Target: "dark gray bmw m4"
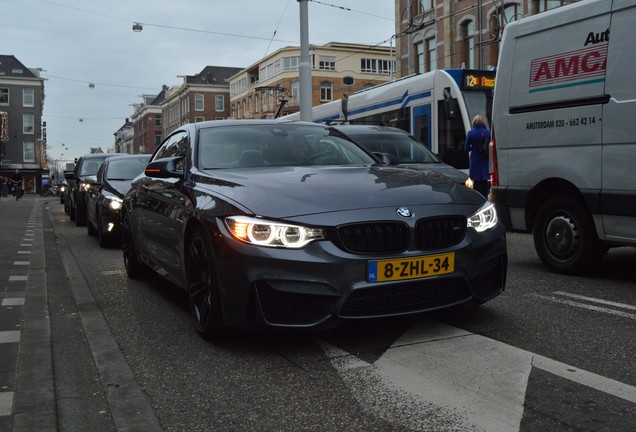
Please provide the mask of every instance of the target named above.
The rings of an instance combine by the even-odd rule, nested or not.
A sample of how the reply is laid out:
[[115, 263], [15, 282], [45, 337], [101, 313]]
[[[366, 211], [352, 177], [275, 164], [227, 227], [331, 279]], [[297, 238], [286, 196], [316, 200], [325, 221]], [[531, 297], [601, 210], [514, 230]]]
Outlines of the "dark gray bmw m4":
[[458, 305], [480, 305], [504, 291], [507, 268], [506, 234], [493, 205], [474, 191], [434, 171], [418, 171], [383, 165], [370, 153], [327, 125], [279, 120], [222, 120], [183, 125], [171, 133], [155, 152], [141, 177], [136, 178], [124, 199], [122, 216], [124, 264], [129, 277], [137, 278], [153, 270], [186, 291], [199, 333], [210, 338], [222, 337], [229, 327], [327, 329], [343, 321], [420, 313]]

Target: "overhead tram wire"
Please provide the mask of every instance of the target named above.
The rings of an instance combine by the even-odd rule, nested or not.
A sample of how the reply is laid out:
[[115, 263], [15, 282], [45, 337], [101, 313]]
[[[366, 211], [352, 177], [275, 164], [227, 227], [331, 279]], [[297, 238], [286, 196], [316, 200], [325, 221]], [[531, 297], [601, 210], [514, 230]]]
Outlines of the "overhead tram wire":
[[288, 0], [288, 1], [282, 13], [278, 23], [274, 31], [271, 39], [270, 40], [266, 50], [264, 56], [267, 56], [267, 52], [268, 53], [272, 43], [282, 22], [284, 16], [291, 0]]

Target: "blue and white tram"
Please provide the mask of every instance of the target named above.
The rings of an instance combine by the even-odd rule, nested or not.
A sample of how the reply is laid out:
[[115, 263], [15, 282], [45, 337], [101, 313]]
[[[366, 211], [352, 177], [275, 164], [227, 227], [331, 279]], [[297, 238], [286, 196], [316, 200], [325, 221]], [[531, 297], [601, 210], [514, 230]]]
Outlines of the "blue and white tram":
[[[472, 118], [477, 114], [482, 114], [490, 127], [490, 121], [495, 78], [495, 70], [445, 69], [414, 75], [359, 91], [342, 100], [333, 101], [314, 107], [312, 111], [313, 122], [341, 121], [374, 123], [397, 127], [409, 132], [425, 144], [445, 162], [459, 169], [468, 169], [468, 156], [463, 150], [466, 134], [470, 130]], [[295, 113], [287, 117], [300, 118], [300, 113]]]

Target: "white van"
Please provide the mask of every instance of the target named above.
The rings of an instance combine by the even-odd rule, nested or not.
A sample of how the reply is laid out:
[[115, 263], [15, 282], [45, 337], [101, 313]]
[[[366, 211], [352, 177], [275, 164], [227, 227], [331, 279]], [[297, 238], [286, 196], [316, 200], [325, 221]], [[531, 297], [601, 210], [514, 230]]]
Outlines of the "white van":
[[636, 246], [636, 54], [636, 0], [586, 0], [514, 22], [504, 27], [493, 106], [493, 147], [492, 164], [493, 196], [500, 216], [510, 230], [533, 231], [536, 250], [542, 262], [555, 272], [575, 274], [595, 268], [609, 247]]

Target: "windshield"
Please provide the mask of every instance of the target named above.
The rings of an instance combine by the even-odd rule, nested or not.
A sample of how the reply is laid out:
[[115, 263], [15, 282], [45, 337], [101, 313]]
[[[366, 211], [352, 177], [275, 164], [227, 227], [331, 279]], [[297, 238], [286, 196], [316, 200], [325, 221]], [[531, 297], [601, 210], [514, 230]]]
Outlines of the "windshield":
[[144, 157], [130, 158], [112, 160], [108, 163], [108, 167], [106, 175], [106, 178], [110, 180], [132, 180], [144, 171], [149, 159], [149, 155]]
[[416, 163], [427, 163], [440, 162], [439, 158], [434, 154], [421, 142], [409, 135], [400, 133], [379, 133], [360, 134], [350, 135], [353, 140], [364, 147], [371, 152], [388, 153], [393, 155], [397, 158], [398, 162], [403, 164]]
[[83, 161], [79, 175], [83, 176], [92, 175], [96, 175], [99, 169], [103, 163], [106, 158], [99, 159], [95, 158], [91, 158]]
[[345, 139], [335, 132], [323, 127], [310, 125], [269, 124], [271, 125], [252, 125], [225, 127], [213, 127], [200, 130], [198, 144], [198, 163], [200, 169], [245, 168], [249, 167], [274, 166], [356, 165], [377, 163], [372, 157], [352, 142]]
[[466, 104], [469, 120], [472, 121], [477, 114], [481, 114], [484, 118], [486, 127], [490, 129], [490, 122], [492, 102], [492, 98], [487, 93], [481, 92], [465, 92], [463, 93], [465, 104]]

